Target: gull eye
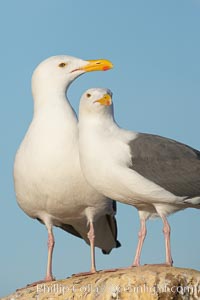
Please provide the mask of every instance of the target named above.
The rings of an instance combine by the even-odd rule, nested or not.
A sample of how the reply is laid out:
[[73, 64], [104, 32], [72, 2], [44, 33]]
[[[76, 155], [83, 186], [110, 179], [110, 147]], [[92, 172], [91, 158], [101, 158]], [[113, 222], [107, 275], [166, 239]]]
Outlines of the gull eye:
[[86, 95], [87, 98], [90, 98], [91, 96], [90, 92], [89, 94], [88, 92]]
[[64, 62], [63, 62], [58, 65], [60, 68], [64, 68], [67, 64]]

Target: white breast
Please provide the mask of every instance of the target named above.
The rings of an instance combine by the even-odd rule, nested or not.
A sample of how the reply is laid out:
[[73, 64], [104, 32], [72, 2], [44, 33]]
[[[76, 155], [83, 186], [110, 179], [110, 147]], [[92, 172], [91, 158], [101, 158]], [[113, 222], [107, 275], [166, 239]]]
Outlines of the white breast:
[[95, 206], [98, 202], [98, 210], [101, 215], [101, 208], [110, 205], [103, 197], [97, 193], [88, 185], [83, 176], [80, 167], [78, 148], [78, 140], [77, 123], [75, 115], [69, 121], [69, 115], [66, 116], [63, 108], [56, 110], [48, 110], [44, 113], [38, 115], [34, 118], [26, 135], [17, 153], [15, 162], [14, 171], [15, 185], [16, 193], [19, 205], [26, 213], [32, 217], [37, 217], [44, 212], [56, 219], [66, 220], [80, 218], [84, 211], [88, 205]]

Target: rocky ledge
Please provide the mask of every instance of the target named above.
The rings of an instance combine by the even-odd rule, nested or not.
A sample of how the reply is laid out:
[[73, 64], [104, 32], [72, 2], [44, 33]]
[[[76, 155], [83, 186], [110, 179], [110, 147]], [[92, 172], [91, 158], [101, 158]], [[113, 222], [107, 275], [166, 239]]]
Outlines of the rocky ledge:
[[157, 299], [162, 300], [180, 300], [182, 299], [187, 300], [200, 299], [200, 272], [195, 270], [179, 268], [150, 265], [130, 269], [118, 270], [111, 272], [102, 271], [92, 275], [73, 276], [63, 280], [55, 281], [44, 284], [39, 284], [34, 287], [27, 287], [18, 291], [7, 297], [0, 299], [5, 300], [57, 300], [78, 300], [82, 299], [87, 300], [109, 300], [113, 299], [122, 300], [153, 300]]

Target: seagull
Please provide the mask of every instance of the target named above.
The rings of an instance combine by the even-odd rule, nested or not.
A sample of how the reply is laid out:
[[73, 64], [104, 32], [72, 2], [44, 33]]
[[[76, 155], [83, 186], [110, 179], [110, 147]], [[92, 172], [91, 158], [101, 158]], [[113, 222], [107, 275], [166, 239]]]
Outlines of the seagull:
[[200, 153], [199, 151], [177, 141], [156, 135], [131, 131], [120, 128], [114, 118], [112, 98], [112, 92], [108, 89], [94, 88], [86, 91], [81, 98], [79, 112], [79, 146], [81, 166], [84, 174], [89, 183], [99, 192], [115, 200], [136, 207], [139, 213], [140, 223], [140, 229], [138, 235], [138, 243], [134, 260], [131, 266], [139, 266], [142, 248], [146, 235], [146, 222], [148, 218], [159, 217], [162, 219], [166, 253], [166, 265], [172, 266], [173, 262], [171, 253], [170, 240], [170, 226], [166, 217], [175, 212], [188, 208], [195, 208], [200, 209]]
[[90, 244], [91, 250], [91, 273], [96, 272], [95, 258], [95, 254], [94, 250], [95, 246], [101, 248], [104, 254], [108, 254], [113, 248], [121, 246], [117, 239], [117, 227], [116, 220], [114, 216], [116, 212], [116, 202], [107, 198], [95, 190], [88, 184], [83, 175], [80, 166], [78, 144], [78, 125], [77, 116], [66, 97], [66, 91], [72, 81], [82, 74], [92, 71], [107, 70], [112, 68], [111, 62], [107, 60], [94, 60], [88, 61], [65, 55], [49, 57], [39, 64], [35, 70], [32, 77], [32, 91], [34, 102], [34, 112], [32, 121], [24, 138], [16, 154], [14, 165], [14, 182], [17, 201], [21, 209], [30, 217], [38, 220], [46, 226], [48, 233], [48, 255], [46, 276], [44, 281], [50, 281], [54, 280], [52, 269], [52, 259], [54, 244], [53, 226], [56, 226], [80, 238], [84, 239], [86, 243]]

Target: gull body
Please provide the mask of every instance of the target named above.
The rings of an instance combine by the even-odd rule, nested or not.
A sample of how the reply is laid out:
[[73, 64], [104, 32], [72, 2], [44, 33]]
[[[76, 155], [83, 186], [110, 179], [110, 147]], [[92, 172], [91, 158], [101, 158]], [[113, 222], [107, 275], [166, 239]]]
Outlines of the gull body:
[[81, 165], [85, 176], [90, 184], [99, 192], [120, 202], [134, 206], [138, 209], [141, 226], [138, 236], [139, 236], [138, 244], [133, 264], [135, 266], [140, 265], [140, 257], [143, 244], [146, 234], [146, 219], [153, 217], [161, 217], [164, 225], [163, 229], [165, 238], [166, 254], [166, 265], [172, 265], [172, 260], [170, 242], [170, 226], [167, 220], [167, 216], [172, 213], [189, 207], [200, 208], [200, 152], [188, 146], [170, 139], [150, 134], [139, 133], [122, 129], [115, 122], [114, 117], [111, 90], [97, 88], [86, 91], [81, 98], [79, 112], [79, 146]]
[[78, 144], [78, 126], [77, 117], [66, 97], [66, 92], [68, 87], [73, 80], [85, 72], [108, 69], [112, 67], [111, 63], [105, 60], [87, 61], [64, 55], [51, 57], [44, 61], [35, 69], [32, 79], [32, 91], [34, 102], [34, 113], [32, 121], [24, 138], [17, 152], [14, 165], [14, 179], [17, 201], [22, 210], [32, 218], [38, 219], [42, 223], [46, 225], [48, 232], [48, 254], [47, 271], [45, 279], [47, 281], [53, 280], [52, 267], [52, 258], [54, 243], [53, 226], [59, 227], [70, 233], [85, 240], [91, 247], [91, 272], [96, 272], [94, 248], [96, 246], [102, 249], [104, 253], [109, 253], [111, 249], [118, 246], [116, 221], [114, 215], [116, 211], [116, 207], [114, 202], [99, 193], [90, 186], [86, 181], [82, 173], [80, 166]]

